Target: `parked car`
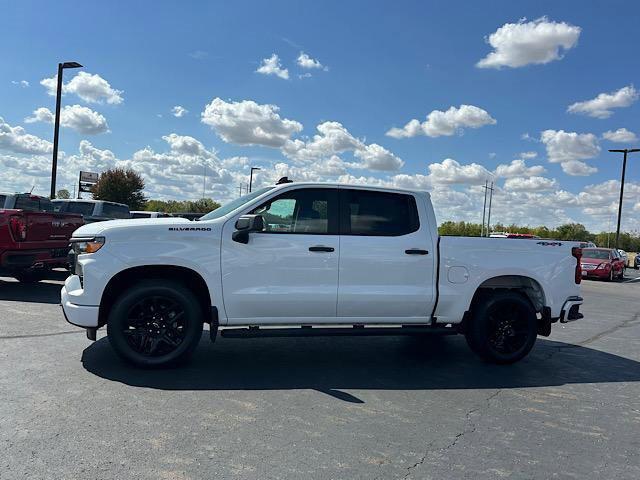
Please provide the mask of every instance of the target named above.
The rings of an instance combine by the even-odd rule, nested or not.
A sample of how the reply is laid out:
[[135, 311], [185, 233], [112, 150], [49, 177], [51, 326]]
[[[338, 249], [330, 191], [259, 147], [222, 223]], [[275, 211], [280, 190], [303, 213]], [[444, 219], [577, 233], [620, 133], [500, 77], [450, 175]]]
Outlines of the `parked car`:
[[617, 251], [624, 263], [625, 269], [628, 264], [628, 256], [627, 252], [621, 249], [617, 249]]
[[95, 341], [97, 329], [106, 325], [110, 343], [122, 358], [137, 365], [162, 366], [189, 358], [201, 338], [203, 322], [209, 323], [212, 340], [222, 327], [221, 336], [247, 337], [262, 336], [464, 334], [471, 349], [486, 361], [511, 364], [529, 353], [538, 335], [550, 335], [552, 322], [567, 322], [580, 319], [580, 250], [575, 243], [438, 236], [436, 219], [428, 192], [335, 184], [285, 183], [251, 192], [203, 216], [196, 225], [184, 219], [144, 219], [85, 225], [72, 238], [75, 275], [68, 277], [61, 292], [61, 302], [68, 322], [87, 329], [87, 336]]
[[149, 211], [131, 211], [131, 218], [168, 218], [173, 216], [168, 213], [163, 212]]
[[45, 277], [47, 271], [53, 268], [66, 266], [69, 247], [69, 240], [73, 232], [83, 224], [82, 215], [59, 213], [54, 213], [51, 201], [47, 198], [26, 193], [24, 194], [0, 194], [0, 275], [12, 276], [22, 282], [35, 282]]
[[582, 257], [581, 262], [582, 276], [586, 278], [590, 277], [595, 278], [599, 278], [611, 281], [615, 279], [622, 279], [624, 276], [624, 263], [617, 250], [608, 248], [587, 248], [582, 250]]
[[119, 203], [99, 200], [85, 199], [57, 199], [52, 201], [54, 206], [55, 211], [63, 213], [77, 213], [83, 216], [85, 223], [90, 223], [109, 220], [131, 218], [131, 214], [127, 205]]
[[640, 253], [636, 253], [633, 260], [634, 264], [634, 268], [637, 269], [640, 267]]

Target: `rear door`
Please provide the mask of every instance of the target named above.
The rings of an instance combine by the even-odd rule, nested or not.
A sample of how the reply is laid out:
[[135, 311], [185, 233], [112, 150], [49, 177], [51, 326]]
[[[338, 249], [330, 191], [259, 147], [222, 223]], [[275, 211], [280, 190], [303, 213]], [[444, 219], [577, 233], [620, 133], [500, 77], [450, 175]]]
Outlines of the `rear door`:
[[340, 243], [340, 257], [337, 316], [349, 322], [361, 317], [364, 323], [372, 321], [382, 323], [422, 323], [429, 320], [434, 303], [434, 246], [427, 222], [419, 220], [428, 218], [422, 199], [411, 194], [355, 189], [340, 189], [341, 230]]

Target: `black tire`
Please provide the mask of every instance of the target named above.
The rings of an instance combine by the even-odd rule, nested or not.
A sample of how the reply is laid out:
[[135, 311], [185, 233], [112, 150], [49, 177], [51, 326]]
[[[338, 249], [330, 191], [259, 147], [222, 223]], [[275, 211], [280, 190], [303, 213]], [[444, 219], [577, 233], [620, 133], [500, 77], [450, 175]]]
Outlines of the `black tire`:
[[46, 273], [41, 270], [22, 270], [24, 271], [14, 272], [13, 277], [22, 283], [36, 283], [42, 280], [46, 277]]
[[161, 280], [144, 280], [123, 293], [117, 298], [110, 311], [107, 324], [107, 332], [110, 343], [118, 355], [127, 362], [146, 368], [173, 366], [184, 362], [192, 355], [202, 336], [203, 324], [203, 312], [197, 297], [190, 291], [176, 282]]
[[524, 358], [530, 351], [535, 343], [537, 336], [537, 319], [535, 311], [529, 300], [517, 292], [501, 292], [479, 299], [472, 308], [472, 316], [465, 335], [468, 344], [472, 351], [485, 361], [498, 364], [512, 364]]
[[614, 276], [613, 267], [610, 271], [609, 277], [608, 277], [607, 281], [612, 282], [613, 282], [614, 278], [615, 278]]

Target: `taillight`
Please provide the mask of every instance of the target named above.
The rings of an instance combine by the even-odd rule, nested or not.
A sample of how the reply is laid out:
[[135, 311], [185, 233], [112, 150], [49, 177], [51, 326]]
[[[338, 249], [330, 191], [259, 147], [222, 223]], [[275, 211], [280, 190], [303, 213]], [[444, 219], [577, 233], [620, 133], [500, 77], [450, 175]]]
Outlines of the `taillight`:
[[26, 240], [27, 236], [27, 226], [26, 219], [22, 217], [16, 216], [12, 216], [9, 221], [11, 230], [14, 240], [18, 241], [22, 241]]
[[580, 284], [582, 279], [581, 263], [582, 251], [581, 247], [573, 247], [571, 251], [572, 256], [576, 258], [575, 276], [574, 278], [576, 284]]

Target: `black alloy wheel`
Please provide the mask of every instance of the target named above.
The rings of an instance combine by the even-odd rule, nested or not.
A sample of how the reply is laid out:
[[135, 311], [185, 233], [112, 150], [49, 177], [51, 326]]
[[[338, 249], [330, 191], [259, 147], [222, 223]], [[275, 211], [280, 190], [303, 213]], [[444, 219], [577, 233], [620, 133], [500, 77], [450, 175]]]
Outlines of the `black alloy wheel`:
[[517, 292], [509, 291], [503, 291], [488, 295], [476, 301], [472, 308], [472, 315], [465, 334], [467, 342], [472, 350], [484, 360], [492, 363], [505, 364], [515, 363], [527, 355], [535, 343], [537, 336], [537, 319], [535, 311], [530, 301], [523, 295]]
[[150, 296], [143, 299], [131, 306], [127, 314], [127, 318], [124, 323], [122, 332], [125, 336], [130, 347], [138, 353], [148, 356], [158, 356], [165, 355], [175, 350], [184, 340], [186, 326], [184, 316], [185, 312], [178, 302], [169, 296]]
[[109, 341], [118, 355], [126, 361], [142, 367], [161, 367], [181, 363], [190, 357], [198, 344], [202, 335], [203, 321], [203, 309], [197, 297], [189, 290], [179, 283], [166, 280], [153, 279], [141, 281], [121, 294], [115, 301], [109, 313], [107, 324], [107, 330]]

